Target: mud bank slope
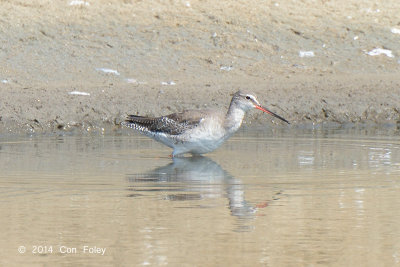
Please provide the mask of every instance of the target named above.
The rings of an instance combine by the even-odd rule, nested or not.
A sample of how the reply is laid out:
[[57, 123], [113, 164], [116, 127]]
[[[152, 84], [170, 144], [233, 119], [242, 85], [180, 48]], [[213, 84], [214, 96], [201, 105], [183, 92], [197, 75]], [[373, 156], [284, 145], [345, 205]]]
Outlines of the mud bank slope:
[[[400, 8], [400, 2], [343, 0], [321, 1], [263, 1], [259, 0], [241, 1], [121, 1], [65, 1], [36, 0], [32, 1], [0, 1], [0, 58], [2, 63], [0, 67], [0, 132], [43, 131], [112, 127], [119, 124], [126, 114], [159, 115], [188, 108], [223, 107], [229, 105], [230, 95], [238, 89], [254, 92], [266, 106], [296, 124], [333, 122], [394, 123], [400, 120], [400, 18], [397, 12]], [[271, 118], [255, 111], [248, 116], [247, 122], [269, 125], [274, 122]]]

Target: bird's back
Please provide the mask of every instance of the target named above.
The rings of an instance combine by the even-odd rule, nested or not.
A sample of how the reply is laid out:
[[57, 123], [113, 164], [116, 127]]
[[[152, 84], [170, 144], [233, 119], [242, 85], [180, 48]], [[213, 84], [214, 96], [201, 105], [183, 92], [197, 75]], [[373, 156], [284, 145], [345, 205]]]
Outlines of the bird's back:
[[149, 135], [159, 134], [174, 135], [179, 135], [198, 126], [203, 119], [211, 112], [207, 110], [187, 110], [182, 112], [170, 114], [165, 116], [157, 117], [150, 117], [133, 115], [129, 115], [123, 125], [134, 129], [144, 134]]

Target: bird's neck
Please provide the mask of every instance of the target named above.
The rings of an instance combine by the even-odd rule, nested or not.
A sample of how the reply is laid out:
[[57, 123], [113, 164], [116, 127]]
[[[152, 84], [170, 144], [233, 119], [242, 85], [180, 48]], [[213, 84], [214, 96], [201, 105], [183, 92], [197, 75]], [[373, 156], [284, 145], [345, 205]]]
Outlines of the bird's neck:
[[236, 106], [235, 103], [231, 103], [231, 104], [225, 117], [224, 127], [229, 134], [232, 134], [237, 131], [240, 127], [242, 123], [245, 114], [244, 110]]

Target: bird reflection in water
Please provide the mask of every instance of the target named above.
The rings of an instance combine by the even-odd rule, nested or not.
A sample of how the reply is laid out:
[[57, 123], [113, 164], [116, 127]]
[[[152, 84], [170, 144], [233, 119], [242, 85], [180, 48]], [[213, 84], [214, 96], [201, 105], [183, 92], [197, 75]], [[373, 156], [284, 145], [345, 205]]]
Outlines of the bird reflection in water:
[[242, 219], [248, 219], [253, 218], [257, 211], [261, 208], [268, 206], [268, 201], [257, 205], [252, 205], [245, 200], [244, 186], [240, 180], [235, 178], [230, 174], [224, 170], [215, 162], [207, 157], [199, 156], [200, 157], [174, 158], [172, 163], [155, 169], [145, 174], [134, 174], [128, 175], [128, 180], [132, 184], [129, 190], [134, 192], [129, 196], [135, 196], [141, 192], [158, 191], [165, 193], [167, 192], [165, 199], [172, 201], [199, 200], [207, 198], [217, 198], [222, 196], [229, 198], [229, 208], [232, 215]]

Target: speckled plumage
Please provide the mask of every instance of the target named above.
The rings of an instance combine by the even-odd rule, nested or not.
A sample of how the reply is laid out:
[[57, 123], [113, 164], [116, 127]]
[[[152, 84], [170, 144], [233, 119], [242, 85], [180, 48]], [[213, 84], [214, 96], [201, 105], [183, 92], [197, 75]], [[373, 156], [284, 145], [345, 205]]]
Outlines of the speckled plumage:
[[126, 121], [129, 125], [127, 126], [142, 132], [143, 131], [156, 132], [160, 132], [171, 135], [178, 135], [184, 133], [184, 132], [197, 126], [203, 118], [202, 114], [200, 114], [196, 111], [189, 111], [191, 110], [180, 113], [174, 113], [169, 115], [153, 118], [133, 115], [129, 115]]
[[154, 118], [132, 115], [128, 115], [126, 120], [122, 125], [129, 127], [174, 149], [172, 156], [180, 156], [186, 153], [197, 154], [202, 154], [210, 152], [217, 148], [234, 133], [238, 130], [241, 125], [245, 112], [253, 108], [256, 108], [268, 113], [286, 122], [286, 120], [279, 116], [260, 106], [260, 105], [254, 96], [250, 94], [245, 94], [239, 91], [233, 95], [232, 100], [227, 113], [214, 110], [187, 110], [182, 112]]

